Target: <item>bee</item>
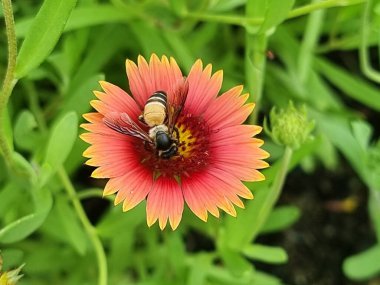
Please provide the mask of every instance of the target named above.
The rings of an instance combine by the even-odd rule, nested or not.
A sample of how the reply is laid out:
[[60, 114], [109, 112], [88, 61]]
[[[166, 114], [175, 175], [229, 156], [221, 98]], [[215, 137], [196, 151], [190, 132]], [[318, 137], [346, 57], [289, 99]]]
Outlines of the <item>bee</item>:
[[142, 113], [139, 117], [139, 121], [150, 129], [146, 131], [130, 118], [127, 113], [121, 113], [113, 112], [106, 115], [103, 119], [105, 125], [119, 133], [137, 138], [141, 140], [147, 145], [151, 146], [159, 157], [165, 159], [169, 159], [178, 154], [179, 132], [175, 126], [184, 106], [187, 96], [189, 87], [185, 76], [176, 85], [173, 89], [173, 93], [169, 101], [166, 91], [156, 91], [150, 96], [144, 106]]

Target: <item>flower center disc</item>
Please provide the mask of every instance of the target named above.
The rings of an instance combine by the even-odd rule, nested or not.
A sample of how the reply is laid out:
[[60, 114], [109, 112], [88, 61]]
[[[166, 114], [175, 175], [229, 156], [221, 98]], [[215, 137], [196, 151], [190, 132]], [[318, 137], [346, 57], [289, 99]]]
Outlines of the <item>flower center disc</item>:
[[184, 114], [178, 119], [176, 126], [179, 136], [179, 141], [177, 144], [178, 150], [178, 154], [168, 159], [160, 158], [155, 150], [146, 147], [142, 142], [135, 145], [140, 156], [140, 162], [154, 173], [154, 175], [170, 176], [175, 177], [188, 176], [203, 169], [208, 165], [209, 159], [209, 130], [202, 117], [195, 117], [190, 114]]

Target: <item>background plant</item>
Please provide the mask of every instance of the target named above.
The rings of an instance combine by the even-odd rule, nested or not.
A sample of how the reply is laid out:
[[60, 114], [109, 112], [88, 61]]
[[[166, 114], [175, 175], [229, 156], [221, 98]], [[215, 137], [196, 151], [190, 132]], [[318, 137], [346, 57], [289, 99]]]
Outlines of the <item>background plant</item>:
[[[105, 1], [81, 0], [3, 1], [0, 16], [5, 24], [1, 38], [0, 73], [4, 79], [0, 95], [0, 144], [2, 156], [0, 163], [0, 241], [5, 269], [26, 263], [21, 284], [170, 284], [283, 284], [279, 278], [257, 268], [262, 262], [272, 264], [270, 269], [287, 262], [288, 256], [283, 248], [266, 244], [265, 237], [268, 233], [284, 230], [295, 222], [301, 214], [295, 205], [274, 206], [283, 187], [286, 175], [301, 167], [311, 173], [322, 167], [332, 172], [348, 163], [366, 187], [368, 194], [368, 211], [375, 240], [372, 246], [347, 258], [342, 266], [344, 272], [351, 280], [369, 280], [380, 273], [380, 150], [378, 141], [380, 100], [378, 62], [380, 6], [377, 0], [327, 0], [323, 1], [267, 0], [152, 1], [116, 0]], [[86, 146], [77, 136], [82, 114], [90, 110], [91, 90], [99, 89], [98, 81], [104, 78], [127, 89], [124, 64], [127, 57], [135, 60], [139, 53], [147, 57], [153, 52], [174, 56], [186, 74], [196, 58], [212, 63], [215, 70], [224, 69], [224, 90], [243, 82], [256, 106], [251, 122], [260, 124], [273, 106], [284, 109], [291, 99], [296, 106], [303, 104], [315, 125], [314, 138], [307, 140], [295, 150], [275, 145], [267, 136], [265, 147], [271, 154], [271, 167], [265, 171], [266, 181], [249, 186], [257, 198], [246, 203], [246, 209], [238, 211], [238, 218], [227, 217], [202, 223], [185, 210], [183, 221], [176, 232], [146, 227], [144, 204], [125, 214], [109, 201], [100, 199], [103, 185], [88, 178], [90, 169], [84, 167], [81, 154]]]

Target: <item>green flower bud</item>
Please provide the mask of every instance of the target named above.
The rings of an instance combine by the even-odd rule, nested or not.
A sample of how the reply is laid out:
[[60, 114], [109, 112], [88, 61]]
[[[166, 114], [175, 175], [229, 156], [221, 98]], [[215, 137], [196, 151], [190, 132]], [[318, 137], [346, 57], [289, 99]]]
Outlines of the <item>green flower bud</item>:
[[300, 147], [310, 136], [311, 131], [314, 129], [314, 121], [308, 120], [307, 115], [306, 108], [304, 105], [297, 109], [291, 101], [290, 101], [286, 109], [281, 109], [278, 111], [274, 106], [270, 113], [270, 119], [271, 131], [267, 125], [266, 119], [264, 122], [265, 131], [268, 133], [277, 144], [288, 146], [292, 149], [296, 149]]

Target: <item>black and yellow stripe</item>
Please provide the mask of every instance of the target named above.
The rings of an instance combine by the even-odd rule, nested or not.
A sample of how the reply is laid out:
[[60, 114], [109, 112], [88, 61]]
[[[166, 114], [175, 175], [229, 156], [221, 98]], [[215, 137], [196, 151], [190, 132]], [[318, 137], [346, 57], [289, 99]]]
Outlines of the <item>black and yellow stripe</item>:
[[151, 95], [147, 101], [145, 106], [156, 104], [162, 105], [166, 110], [167, 100], [167, 96], [165, 92], [161, 91], [156, 91]]

